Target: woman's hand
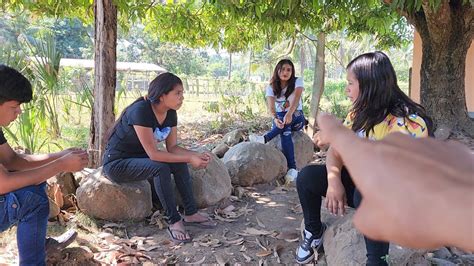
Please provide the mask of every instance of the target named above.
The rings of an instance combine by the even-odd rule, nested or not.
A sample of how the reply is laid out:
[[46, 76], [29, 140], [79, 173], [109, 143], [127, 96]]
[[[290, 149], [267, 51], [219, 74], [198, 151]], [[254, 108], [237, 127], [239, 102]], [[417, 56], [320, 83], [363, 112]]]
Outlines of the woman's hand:
[[285, 123], [277, 117], [276, 118], [275, 116], [274, 121], [275, 124], [278, 128], [283, 129], [285, 125]]
[[197, 153], [192, 155], [191, 154], [190, 164], [195, 168], [205, 168], [211, 160], [212, 156], [206, 153]]
[[347, 201], [345, 190], [345, 189], [341, 181], [337, 180], [332, 180], [334, 181], [329, 181], [328, 186], [325, 203], [325, 207], [328, 209], [331, 214], [343, 216], [345, 213], [345, 205]]
[[321, 137], [320, 134], [320, 130], [313, 135], [313, 143], [317, 146], [322, 150], [327, 150], [329, 146], [327, 143], [323, 142]]
[[283, 119], [283, 123], [284, 125], [288, 125], [291, 124], [292, 120], [293, 113], [289, 111], [285, 114], [285, 115]]

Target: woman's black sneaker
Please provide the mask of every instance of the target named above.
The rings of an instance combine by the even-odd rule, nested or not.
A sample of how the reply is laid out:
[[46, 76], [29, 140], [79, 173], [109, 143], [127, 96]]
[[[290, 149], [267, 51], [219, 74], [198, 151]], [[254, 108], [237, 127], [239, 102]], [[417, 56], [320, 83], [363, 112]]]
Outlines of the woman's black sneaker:
[[323, 222], [319, 236], [313, 236], [312, 233], [306, 230], [303, 231], [303, 241], [296, 251], [296, 261], [300, 264], [304, 264], [308, 263], [314, 259], [315, 252], [318, 252], [322, 246], [324, 233], [327, 227]]

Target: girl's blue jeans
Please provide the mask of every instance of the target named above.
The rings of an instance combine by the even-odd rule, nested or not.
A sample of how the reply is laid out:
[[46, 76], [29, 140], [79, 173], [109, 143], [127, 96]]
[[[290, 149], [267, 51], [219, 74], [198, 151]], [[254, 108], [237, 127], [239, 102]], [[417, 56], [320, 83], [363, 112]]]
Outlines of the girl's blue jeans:
[[111, 180], [117, 183], [123, 183], [144, 180], [148, 180], [152, 183], [160, 201], [164, 208], [170, 224], [174, 224], [182, 219], [178, 211], [173, 188], [171, 181], [171, 174], [173, 174], [176, 187], [182, 198], [185, 215], [192, 215], [197, 213], [197, 209], [192, 189], [192, 178], [189, 173], [188, 167], [186, 163], [166, 163], [154, 161], [148, 158], [125, 158], [115, 160], [108, 163], [103, 166], [103, 170], [106, 176]]
[[[296, 165], [294, 153], [294, 147], [292, 139], [292, 131], [298, 131], [302, 129], [305, 124], [305, 120], [303, 112], [300, 110], [298, 110], [293, 113], [292, 118], [292, 122], [281, 129], [277, 127], [274, 120], [272, 124], [272, 128], [269, 132], [264, 135], [265, 141], [266, 143], [278, 135], [280, 135], [281, 140], [281, 144], [283, 152], [287, 160], [287, 165], [289, 169], [291, 168], [296, 169]], [[284, 116], [288, 112], [277, 112], [276, 114], [279, 119], [283, 121]]]
[[47, 228], [47, 221], [49, 213], [49, 203], [46, 191], [46, 182], [39, 185], [28, 186], [0, 196], [0, 232], [3, 232], [13, 225], [17, 224], [17, 242], [19, 254], [20, 265], [45, 265], [45, 244]]

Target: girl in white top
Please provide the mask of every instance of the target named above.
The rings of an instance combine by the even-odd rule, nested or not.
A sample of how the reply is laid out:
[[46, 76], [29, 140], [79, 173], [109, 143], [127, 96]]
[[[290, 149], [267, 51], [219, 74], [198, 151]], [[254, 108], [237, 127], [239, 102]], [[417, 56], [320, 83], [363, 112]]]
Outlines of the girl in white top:
[[302, 110], [302, 105], [303, 79], [295, 77], [295, 71], [294, 64], [288, 59], [283, 59], [278, 62], [275, 68], [269, 85], [266, 90], [267, 105], [273, 117], [273, 124], [272, 128], [269, 132], [262, 136], [251, 135], [249, 140], [255, 142], [266, 143], [278, 135], [280, 135], [283, 152], [287, 160], [288, 172], [285, 178], [288, 182], [296, 179], [297, 175], [296, 165], [294, 153], [294, 147], [292, 139], [292, 131], [300, 131], [304, 126], [306, 121]]

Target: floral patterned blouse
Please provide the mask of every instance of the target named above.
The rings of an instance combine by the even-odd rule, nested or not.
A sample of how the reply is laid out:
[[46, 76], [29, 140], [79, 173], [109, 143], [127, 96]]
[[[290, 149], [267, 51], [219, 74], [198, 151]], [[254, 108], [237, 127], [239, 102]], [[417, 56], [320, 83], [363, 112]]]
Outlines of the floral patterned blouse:
[[[396, 117], [390, 114], [381, 122], [375, 126], [374, 126], [373, 130], [369, 132], [368, 139], [373, 140], [379, 140], [383, 138], [390, 133], [395, 132], [399, 132], [410, 135], [414, 137], [428, 137], [428, 132], [426, 124], [423, 118], [415, 114], [410, 115], [408, 119], [401, 117]], [[343, 124], [350, 129], [352, 128], [354, 115], [351, 111], [345, 119]], [[362, 129], [355, 133], [360, 137], [366, 138], [366, 132]]]

